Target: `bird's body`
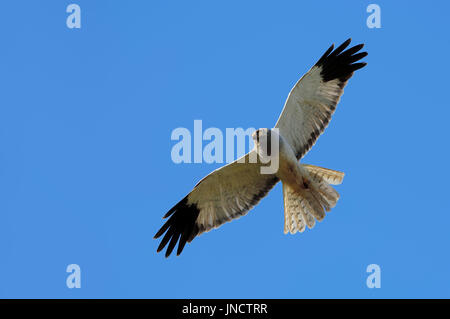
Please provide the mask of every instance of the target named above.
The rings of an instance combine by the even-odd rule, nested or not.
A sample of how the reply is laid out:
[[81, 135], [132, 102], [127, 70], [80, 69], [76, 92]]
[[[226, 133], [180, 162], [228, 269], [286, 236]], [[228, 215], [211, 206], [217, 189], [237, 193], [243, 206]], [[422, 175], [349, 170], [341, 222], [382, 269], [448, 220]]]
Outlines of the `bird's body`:
[[[311, 167], [318, 171], [330, 171], [316, 166], [304, 165], [299, 162], [289, 142], [280, 134], [275, 130], [261, 129], [256, 131], [253, 135], [256, 150], [259, 156], [267, 161], [267, 153], [271, 154], [271, 160], [278, 163], [278, 169], [274, 175], [283, 183], [283, 190], [285, 213], [285, 222], [284, 233], [295, 233], [298, 231], [303, 232], [306, 224], [310, 229], [314, 226], [315, 220], [321, 221], [325, 216], [325, 211], [329, 211], [336, 205], [339, 195], [330, 185], [330, 184], [323, 175], [313, 174]], [[272, 149], [274, 144], [278, 144], [278, 152], [273, 150], [268, 151], [268, 144]], [[343, 173], [333, 171], [341, 175], [340, 181], [342, 183]]]
[[[244, 215], [264, 197], [280, 180], [283, 185], [284, 209], [284, 233], [302, 232], [307, 228], [313, 228], [316, 220], [321, 221], [336, 204], [340, 196], [332, 186], [342, 183], [344, 173], [299, 162], [310, 149], [327, 126], [343, 92], [344, 87], [354, 71], [365, 66], [365, 63], [354, 63], [367, 55], [366, 52], [357, 53], [364, 46], [361, 44], [345, 50], [350, 43], [350, 39], [335, 49], [332, 45], [316, 63], [296, 84], [289, 94], [288, 98], [274, 129], [259, 129], [253, 135], [256, 147], [243, 157], [214, 171], [199, 182], [190, 193], [171, 209], [163, 218], [169, 218], [156, 234], [155, 239], [165, 234], [158, 248], [159, 253], [167, 244], [166, 257], [170, 255], [178, 242], [177, 254], [180, 254], [186, 244], [202, 233], [218, 227], [224, 223]], [[276, 170], [267, 170], [268, 159], [272, 163], [276, 162]]]
[[[292, 186], [292, 187], [296, 189], [301, 186], [299, 182], [303, 177], [305, 172], [303, 172], [301, 166], [298, 161], [292, 148], [286, 140], [279, 134], [279, 146], [278, 159], [279, 167], [276, 175], [282, 182]], [[274, 132], [271, 133], [274, 134]]]

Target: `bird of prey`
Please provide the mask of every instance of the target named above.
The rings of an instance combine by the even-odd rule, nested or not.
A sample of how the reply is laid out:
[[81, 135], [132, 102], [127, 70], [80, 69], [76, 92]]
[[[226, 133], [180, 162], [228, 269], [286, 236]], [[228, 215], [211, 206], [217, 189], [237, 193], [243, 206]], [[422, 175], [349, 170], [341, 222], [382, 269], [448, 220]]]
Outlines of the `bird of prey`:
[[[245, 215], [252, 208], [281, 180], [283, 188], [284, 206], [284, 233], [303, 232], [306, 227], [311, 228], [315, 225], [315, 220], [320, 221], [325, 217], [325, 213], [335, 206], [339, 198], [339, 194], [331, 185], [337, 185], [343, 182], [344, 173], [337, 171], [299, 162], [315, 143], [327, 126], [343, 93], [343, 89], [355, 71], [367, 65], [358, 61], [366, 56], [368, 52], [359, 52], [363, 47], [362, 43], [346, 50], [352, 40], [349, 39], [335, 49], [333, 44], [315, 64], [295, 85], [290, 92], [283, 109], [274, 129], [258, 129], [252, 135], [256, 147], [242, 158], [214, 171], [202, 179], [193, 190], [165, 214], [163, 218], [168, 219], [154, 237], [158, 238], [165, 233], [157, 249], [158, 253], [168, 244], [165, 256], [169, 257], [178, 242], [177, 256], [181, 253], [186, 244], [202, 233], [218, 227], [227, 222]], [[263, 164], [261, 160], [252, 162], [247, 159], [256, 154], [260, 158], [270, 153], [270, 142], [275, 134], [278, 139], [279, 170], [273, 174], [262, 174], [260, 169]]]

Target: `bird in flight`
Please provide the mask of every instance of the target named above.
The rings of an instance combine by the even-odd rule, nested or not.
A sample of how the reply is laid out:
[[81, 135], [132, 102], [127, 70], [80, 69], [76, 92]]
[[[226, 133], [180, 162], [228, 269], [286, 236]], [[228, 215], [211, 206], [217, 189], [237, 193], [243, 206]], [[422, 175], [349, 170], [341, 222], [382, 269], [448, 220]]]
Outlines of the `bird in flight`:
[[[201, 180], [192, 191], [165, 214], [163, 218], [167, 220], [155, 235], [155, 239], [165, 234], [157, 249], [158, 253], [168, 244], [165, 256], [169, 257], [178, 242], [177, 255], [181, 253], [186, 244], [202, 233], [218, 227], [227, 222], [245, 215], [281, 180], [283, 188], [284, 206], [284, 233], [303, 232], [306, 227], [313, 228], [316, 220], [322, 221], [328, 211], [335, 206], [339, 198], [339, 193], [330, 185], [337, 185], [343, 182], [344, 173], [337, 171], [299, 162], [311, 148], [327, 126], [343, 93], [343, 89], [355, 71], [367, 65], [358, 61], [366, 56], [368, 52], [359, 52], [363, 47], [363, 43], [346, 49], [352, 40], [349, 39], [335, 49], [333, 44], [315, 64], [295, 85], [290, 92], [283, 109], [274, 129], [258, 129], [252, 135], [256, 147], [241, 158], [212, 172]], [[271, 142], [275, 136], [278, 143], [278, 158], [279, 168], [275, 173], [261, 174], [262, 160], [267, 158], [271, 152]], [[253, 161], [249, 160], [256, 155], [261, 160]]]

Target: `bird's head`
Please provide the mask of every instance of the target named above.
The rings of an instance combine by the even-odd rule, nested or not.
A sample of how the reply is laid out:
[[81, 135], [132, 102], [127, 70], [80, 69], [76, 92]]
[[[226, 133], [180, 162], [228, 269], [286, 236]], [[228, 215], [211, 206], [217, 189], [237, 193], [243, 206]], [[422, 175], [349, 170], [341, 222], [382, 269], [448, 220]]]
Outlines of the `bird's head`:
[[273, 130], [266, 128], [261, 128], [252, 133], [252, 137], [254, 141], [257, 152], [264, 160], [268, 157], [271, 157], [274, 152], [274, 147], [278, 146], [279, 136], [277, 132]]

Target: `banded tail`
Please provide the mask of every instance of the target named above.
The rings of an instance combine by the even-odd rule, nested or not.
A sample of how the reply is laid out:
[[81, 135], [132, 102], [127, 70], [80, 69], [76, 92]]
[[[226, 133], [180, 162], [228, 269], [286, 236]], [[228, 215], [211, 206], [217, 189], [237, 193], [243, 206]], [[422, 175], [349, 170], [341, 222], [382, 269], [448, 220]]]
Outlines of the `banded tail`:
[[341, 184], [345, 173], [312, 165], [301, 164], [302, 168], [306, 171], [306, 176], [303, 176], [303, 181], [299, 181], [304, 185], [299, 189], [294, 189], [289, 185], [283, 183], [284, 207], [284, 213], [285, 217], [284, 230], [285, 234], [289, 233], [293, 234], [304, 231], [306, 226], [311, 229], [315, 224], [315, 220], [322, 221], [325, 216], [325, 212], [329, 212], [336, 204], [339, 198], [339, 193], [329, 184], [336, 185]]

